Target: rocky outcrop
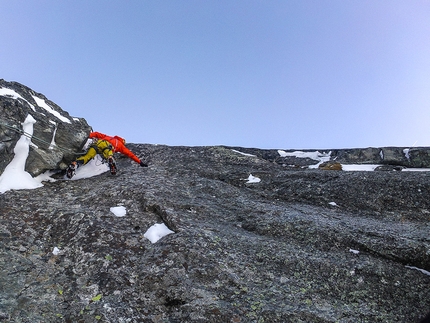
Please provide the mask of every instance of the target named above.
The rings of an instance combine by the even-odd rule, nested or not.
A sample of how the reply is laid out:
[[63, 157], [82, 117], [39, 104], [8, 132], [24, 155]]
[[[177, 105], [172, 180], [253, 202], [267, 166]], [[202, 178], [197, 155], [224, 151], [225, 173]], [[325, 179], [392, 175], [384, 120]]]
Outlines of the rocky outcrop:
[[306, 157], [306, 153], [318, 153], [320, 158], [327, 158], [326, 162], [330, 162], [344, 164], [377, 164], [394, 166], [398, 166], [408, 168], [430, 168], [430, 147], [390, 147], [374, 148], [376, 147], [347, 149], [313, 150], [306, 149], [298, 151], [304, 155], [304, 157], [300, 157], [296, 150], [282, 150], [283, 154], [278, 150], [263, 150], [252, 148], [243, 148], [237, 147], [234, 149], [240, 149], [245, 153], [252, 154], [267, 160], [275, 162], [286, 167], [294, 168], [297, 167], [308, 167], [316, 164], [315, 159]]
[[361, 163], [374, 164], [393, 165], [416, 168], [430, 168], [430, 148], [426, 147], [414, 147], [410, 148], [406, 147], [385, 147], [381, 148], [350, 149], [333, 150], [332, 157], [335, 160], [341, 163], [352, 164], [363, 164]]
[[[0, 195], [0, 322], [306, 322], [418, 322], [430, 309], [430, 241], [429, 237], [430, 191], [429, 172], [351, 172], [287, 167], [273, 151], [224, 147], [173, 147], [154, 145], [129, 145], [130, 149], [151, 165], [144, 169], [125, 158], [118, 158], [119, 173], [116, 177], [106, 174], [87, 179], [46, 183], [44, 187], [34, 190], [10, 191]], [[164, 223], [175, 232], [152, 244], [143, 234], [155, 223]], [[120, 204], [127, 209], [126, 217], [116, 217], [109, 209]]]
[[7, 82], [1, 79], [0, 80], [0, 174], [14, 157], [13, 150], [22, 133], [22, 124], [29, 114], [36, 120], [32, 141], [32, 145], [26, 165], [26, 170], [33, 175], [37, 175], [47, 170], [63, 168], [73, 159], [76, 153], [81, 152], [82, 145], [91, 129], [85, 119], [72, 117], [53, 102], [49, 100], [43, 95], [17, 82]]

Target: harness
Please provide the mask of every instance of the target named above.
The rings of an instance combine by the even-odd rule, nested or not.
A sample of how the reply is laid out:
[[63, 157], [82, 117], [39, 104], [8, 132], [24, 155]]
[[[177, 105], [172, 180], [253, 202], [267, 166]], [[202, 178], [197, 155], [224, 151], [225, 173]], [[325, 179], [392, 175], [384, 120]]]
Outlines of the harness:
[[[114, 151], [112, 144], [106, 140], [100, 140], [96, 143], [91, 145], [90, 148], [91, 148], [95, 149], [97, 153], [103, 156], [104, 156], [104, 152], [107, 150], [112, 150], [113, 153]], [[105, 146], [104, 148], [100, 147], [104, 142]]]

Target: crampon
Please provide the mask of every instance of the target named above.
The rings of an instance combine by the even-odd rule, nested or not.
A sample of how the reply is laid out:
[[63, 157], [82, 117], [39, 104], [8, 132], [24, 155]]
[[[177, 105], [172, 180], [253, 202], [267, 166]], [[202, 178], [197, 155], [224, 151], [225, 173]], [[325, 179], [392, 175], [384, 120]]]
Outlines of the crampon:
[[112, 175], [116, 175], [117, 171], [117, 168], [116, 163], [113, 157], [109, 157], [108, 162], [109, 167], [110, 171], [110, 172]]
[[72, 163], [71, 163], [67, 169], [66, 174], [67, 178], [71, 179], [76, 173], [77, 164], [78, 163], [74, 162]]

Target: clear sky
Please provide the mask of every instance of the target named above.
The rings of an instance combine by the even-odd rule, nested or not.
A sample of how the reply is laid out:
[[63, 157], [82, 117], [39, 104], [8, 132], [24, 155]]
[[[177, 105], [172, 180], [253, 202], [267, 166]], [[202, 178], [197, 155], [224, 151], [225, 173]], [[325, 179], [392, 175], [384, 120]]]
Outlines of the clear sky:
[[69, 1], [47, 0], [0, 0], [0, 78], [21, 83], [44, 95], [75, 117], [84, 117], [96, 131], [125, 137], [128, 142], [191, 146], [214, 145], [291, 149], [315, 149], [396, 146], [430, 146], [430, 0], [235, 0], [77, 0]]

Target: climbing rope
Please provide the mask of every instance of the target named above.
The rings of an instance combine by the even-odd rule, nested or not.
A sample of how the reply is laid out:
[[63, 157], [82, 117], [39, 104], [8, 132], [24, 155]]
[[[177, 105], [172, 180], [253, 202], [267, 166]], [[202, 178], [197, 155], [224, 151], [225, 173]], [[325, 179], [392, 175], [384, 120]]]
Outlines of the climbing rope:
[[81, 153], [77, 153], [70, 149], [58, 146], [57, 144], [53, 145], [51, 143], [44, 140], [28, 133], [17, 127], [19, 126], [15, 125], [10, 125], [4, 122], [5, 121], [4, 119], [0, 119], [0, 126], [2, 126], [6, 128], [16, 132], [29, 138], [37, 142], [41, 143], [46, 144], [50, 147], [55, 148], [66, 153], [74, 154], [76, 155], [85, 154], [85, 152]]

